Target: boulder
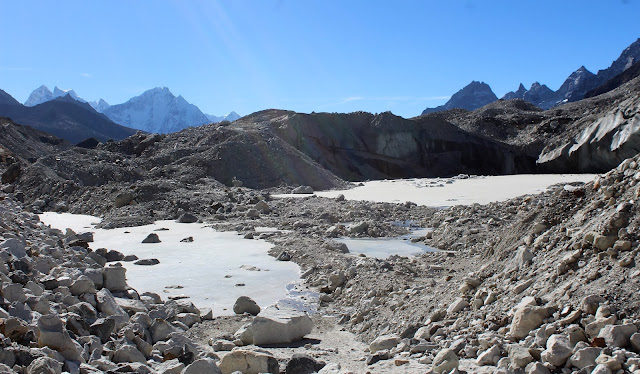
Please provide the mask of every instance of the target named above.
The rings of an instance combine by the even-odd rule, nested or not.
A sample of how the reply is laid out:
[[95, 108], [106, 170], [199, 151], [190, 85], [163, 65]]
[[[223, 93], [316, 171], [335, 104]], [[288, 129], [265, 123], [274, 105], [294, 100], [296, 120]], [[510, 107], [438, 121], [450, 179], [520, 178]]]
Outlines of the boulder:
[[540, 326], [545, 318], [548, 316], [548, 311], [546, 308], [529, 305], [524, 305], [519, 307], [518, 307], [514, 315], [510, 330], [510, 335], [514, 338], [521, 339], [527, 336], [530, 331]]
[[254, 300], [246, 296], [240, 296], [236, 301], [233, 306], [233, 310], [235, 314], [239, 314], [248, 313], [255, 316], [260, 313], [261, 309]]
[[447, 310], [447, 314], [454, 314], [466, 308], [470, 305], [468, 301], [464, 298], [458, 297], [451, 303]]
[[44, 356], [46, 357], [39, 357], [32, 361], [27, 368], [26, 373], [29, 374], [61, 374], [62, 370], [62, 364], [56, 360], [52, 358]]
[[133, 193], [129, 192], [125, 192], [117, 195], [115, 198], [114, 204], [115, 208], [119, 208], [128, 205], [133, 201], [134, 197]]
[[8, 239], [4, 240], [0, 243], [0, 248], [5, 250], [14, 256], [19, 259], [26, 257], [26, 243], [20, 240], [13, 238]]
[[449, 373], [453, 370], [457, 370], [459, 363], [459, 359], [453, 350], [449, 349], [443, 349], [437, 354], [433, 360], [433, 371], [436, 373]]
[[171, 359], [155, 366], [154, 368], [158, 374], [181, 374], [185, 367], [186, 366], [177, 359]]
[[383, 335], [378, 337], [370, 343], [369, 349], [371, 353], [374, 353], [381, 350], [390, 350], [398, 345], [401, 340], [400, 336], [396, 335]]
[[481, 353], [476, 360], [476, 363], [480, 366], [493, 366], [497, 364], [501, 357], [501, 351], [499, 345], [495, 345]]
[[95, 285], [93, 281], [89, 277], [85, 275], [81, 275], [73, 282], [70, 288], [72, 295], [76, 296], [81, 295], [87, 293], [95, 293], [96, 291]]
[[161, 241], [156, 233], [151, 233], [144, 239], [143, 239], [142, 243], [152, 243], [150, 244], [156, 243], [160, 243]]
[[186, 367], [182, 372], [182, 374], [222, 374], [221, 370], [219, 369], [214, 360], [207, 358], [203, 358], [195, 361]]
[[103, 287], [113, 292], [121, 292], [127, 290], [126, 275], [126, 269], [121, 266], [111, 266], [103, 268]]
[[114, 352], [113, 361], [117, 363], [123, 363], [138, 362], [146, 364], [146, 358], [135, 346], [131, 345], [123, 345]]
[[306, 335], [310, 333], [313, 328], [313, 322], [309, 316], [305, 313], [291, 308], [277, 308], [272, 306], [267, 308], [249, 324], [239, 330], [235, 335], [245, 344], [252, 344], [256, 345], [288, 343], [300, 340]]
[[178, 222], [181, 223], [196, 223], [198, 220], [198, 218], [194, 215], [188, 212], [183, 214], [178, 218]]
[[595, 365], [596, 358], [599, 356], [602, 351], [602, 348], [592, 347], [587, 347], [578, 350], [571, 356], [569, 360], [572, 365], [580, 369], [590, 366]]
[[522, 369], [526, 367], [529, 363], [535, 360], [529, 351], [529, 349], [521, 345], [516, 344], [512, 344], [507, 347], [508, 354], [509, 360], [514, 368]]
[[5, 283], [2, 287], [2, 295], [7, 301], [11, 303], [13, 302], [24, 303], [27, 299], [26, 295], [23, 288], [20, 284], [12, 283]]
[[598, 337], [604, 338], [606, 343], [608, 347], [619, 347], [623, 348], [629, 346], [631, 336], [639, 331], [634, 324], [628, 323], [630, 324], [614, 325], [608, 325], [603, 327], [599, 332]]
[[244, 374], [272, 373], [279, 374], [279, 368], [278, 361], [272, 356], [262, 352], [258, 352], [244, 349], [237, 349], [224, 356], [220, 362], [219, 368], [222, 374], [230, 374], [238, 371]]
[[141, 259], [134, 262], [135, 265], [150, 266], [159, 264], [161, 262], [157, 259], [155, 258], [151, 258], [149, 259]]
[[66, 360], [85, 362], [81, 354], [82, 348], [78, 343], [71, 339], [70, 335], [64, 327], [63, 323], [57, 315], [50, 314], [48, 315], [44, 315], [39, 318], [37, 324], [39, 331], [37, 343], [39, 347], [49, 347], [59, 352]]
[[168, 339], [170, 334], [178, 331], [176, 328], [165, 320], [156, 317], [149, 328], [151, 335], [153, 343], [154, 343]]
[[294, 353], [290, 360], [287, 363], [285, 370], [285, 374], [309, 374], [316, 373], [322, 369], [326, 365], [323, 361], [318, 361], [312, 357], [306, 354]]
[[547, 341], [546, 350], [542, 352], [541, 358], [543, 362], [547, 362], [554, 366], [559, 367], [563, 366], [567, 360], [572, 354], [572, 348], [570, 344], [569, 339], [564, 335], [558, 334], [554, 334], [549, 337]]

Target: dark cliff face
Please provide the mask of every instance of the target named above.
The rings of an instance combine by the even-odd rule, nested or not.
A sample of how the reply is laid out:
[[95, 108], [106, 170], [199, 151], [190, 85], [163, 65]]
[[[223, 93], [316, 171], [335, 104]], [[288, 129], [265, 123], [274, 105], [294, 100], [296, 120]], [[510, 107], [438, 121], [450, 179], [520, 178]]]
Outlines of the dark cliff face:
[[[320, 113], [311, 115], [281, 111], [279, 116], [274, 112], [266, 122], [275, 134], [294, 147], [343, 179], [354, 181], [374, 179], [449, 176], [462, 173], [481, 174], [509, 174], [535, 171], [535, 155], [527, 155], [515, 147], [467, 132], [436, 116], [425, 116], [414, 119], [406, 119], [387, 113], [376, 115], [360, 112], [345, 114]], [[259, 121], [251, 115], [241, 121]]]

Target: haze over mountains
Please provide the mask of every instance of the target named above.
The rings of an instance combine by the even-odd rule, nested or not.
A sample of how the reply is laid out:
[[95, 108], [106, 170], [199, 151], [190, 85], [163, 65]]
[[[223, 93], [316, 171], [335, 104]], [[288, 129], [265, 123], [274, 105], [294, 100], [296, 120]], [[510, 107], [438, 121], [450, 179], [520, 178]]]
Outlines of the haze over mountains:
[[[586, 93], [599, 87], [616, 76], [622, 73], [640, 60], [640, 38], [623, 51], [620, 55], [607, 69], [599, 70], [595, 75], [583, 66], [570, 74], [558, 90], [554, 91], [545, 85], [535, 81], [528, 90], [521, 83], [517, 90], [509, 92], [501, 98], [506, 100], [517, 99], [523, 99], [543, 109], [548, 109], [563, 103], [578, 101], [585, 97]], [[421, 113], [424, 114], [456, 108], [471, 110], [477, 109], [498, 99], [489, 86], [483, 82], [474, 81], [453, 95], [447, 103], [435, 108], [427, 108]]]

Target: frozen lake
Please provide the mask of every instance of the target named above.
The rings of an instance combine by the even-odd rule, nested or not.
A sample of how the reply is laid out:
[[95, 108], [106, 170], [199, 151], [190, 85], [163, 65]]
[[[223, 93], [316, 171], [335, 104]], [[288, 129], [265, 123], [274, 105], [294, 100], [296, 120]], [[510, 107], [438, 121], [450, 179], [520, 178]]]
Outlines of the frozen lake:
[[[263, 308], [288, 296], [295, 297], [296, 293], [291, 283], [298, 280], [300, 275], [299, 267], [295, 263], [277, 261], [266, 253], [273, 245], [263, 240], [247, 240], [233, 232], [219, 232], [200, 223], [185, 224], [172, 221], [159, 221], [151, 225], [104, 230], [95, 228], [93, 224], [101, 222], [99, 218], [85, 215], [60, 214], [47, 212], [39, 216], [44, 223], [62, 230], [70, 228], [78, 232], [94, 231], [94, 242], [89, 244], [93, 249], [104, 248], [117, 250], [126, 255], [133, 254], [141, 259], [156, 258], [161, 263], [151, 266], [135, 265], [131, 262], [120, 261], [127, 270], [127, 279], [130, 286], [141, 292], [148, 291], [158, 293], [165, 300], [170, 296], [186, 295], [199, 307], [212, 307], [215, 315], [233, 315], [232, 306], [236, 299], [242, 295], [251, 297]], [[157, 233], [162, 243], [142, 244], [142, 240], [150, 233]], [[193, 242], [180, 242], [186, 237], [193, 237]]]
[[[492, 202], [501, 201], [528, 194], [536, 194], [544, 191], [550, 186], [555, 184], [577, 182], [589, 182], [595, 178], [596, 174], [538, 174], [535, 175], [479, 176], [466, 179], [446, 178], [425, 178], [390, 180], [381, 180], [364, 182], [362, 186], [346, 190], [319, 191], [314, 194], [323, 197], [334, 198], [341, 194], [348, 200], [363, 200], [381, 202], [402, 203], [410, 201], [422, 206], [445, 207], [460, 205], [470, 205], [475, 203], [486, 204]], [[310, 195], [283, 194], [272, 197], [304, 197]]]

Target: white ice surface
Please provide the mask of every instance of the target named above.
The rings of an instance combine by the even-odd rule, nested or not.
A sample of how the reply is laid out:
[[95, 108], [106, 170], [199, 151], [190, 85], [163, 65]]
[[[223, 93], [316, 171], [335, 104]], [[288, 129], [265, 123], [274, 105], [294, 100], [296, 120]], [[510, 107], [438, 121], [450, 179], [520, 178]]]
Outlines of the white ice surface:
[[[404, 179], [396, 180], [384, 180], [364, 182], [364, 185], [347, 190], [320, 191], [314, 193], [319, 196], [333, 198], [342, 193], [347, 200], [363, 200], [381, 202], [403, 203], [409, 201], [425, 206], [444, 207], [459, 205], [470, 205], [475, 203], [486, 204], [491, 202], [507, 200], [519, 196], [529, 194], [536, 194], [542, 192], [554, 184], [576, 182], [590, 182], [597, 176], [593, 174], [546, 174], [540, 175], [481, 176], [467, 179], [437, 178]], [[281, 194], [272, 197], [307, 197], [311, 195], [297, 194]]]
[[433, 251], [434, 249], [426, 246], [413, 243], [408, 240], [401, 238], [378, 238], [374, 239], [364, 238], [359, 238], [355, 239], [349, 238], [339, 238], [334, 240], [346, 244], [351, 254], [352, 253], [363, 253], [369, 257], [373, 257], [381, 259], [385, 259], [394, 254], [407, 257], [422, 253], [428, 251]]
[[[94, 232], [94, 242], [89, 245], [94, 249], [100, 248], [115, 249], [126, 255], [133, 254], [141, 259], [157, 258], [161, 264], [150, 266], [135, 265], [131, 262], [120, 262], [128, 269], [126, 274], [129, 285], [141, 293], [147, 291], [158, 293], [165, 300], [171, 295], [188, 295], [197, 307], [212, 307], [215, 315], [233, 315], [232, 306], [236, 299], [243, 295], [251, 297], [262, 307], [273, 304], [286, 296], [286, 286], [300, 278], [299, 266], [292, 262], [279, 262], [266, 253], [273, 246], [262, 240], [247, 240], [233, 232], [219, 232], [202, 224], [183, 224], [172, 221], [159, 221], [152, 225], [105, 230], [95, 228], [90, 224], [101, 221], [97, 217], [46, 212], [40, 215], [41, 221], [63, 231], [68, 227], [79, 233], [89, 231]], [[142, 244], [142, 240], [151, 232], [157, 233], [162, 243]], [[242, 265], [253, 266], [262, 270], [254, 271], [242, 269]], [[195, 239], [190, 243], [183, 243], [179, 240], [191, 236]], [[177, 285], [184, 288], [178, 289], [165, 287]], [[168, 228], [168, 231], [153, 231], [160, 228]], [[241, 282], [246, 286], [235, 286]]]

